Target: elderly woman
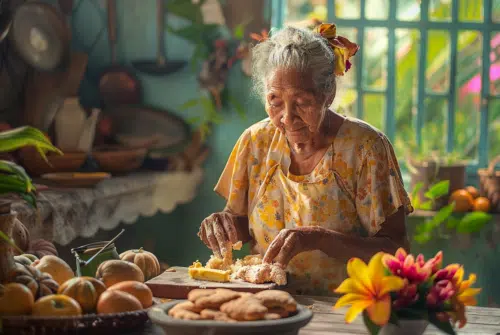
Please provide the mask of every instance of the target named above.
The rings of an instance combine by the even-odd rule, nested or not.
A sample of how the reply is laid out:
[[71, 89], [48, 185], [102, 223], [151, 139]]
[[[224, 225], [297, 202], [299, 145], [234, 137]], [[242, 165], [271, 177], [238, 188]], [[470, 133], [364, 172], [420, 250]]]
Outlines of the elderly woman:
[[329, 109], [336, 96], [337, 78], [350, 68], [349, 58], [356, 53], [359, 46], [336, 34], [336, 26], [323, 24], [313, 32], [290, 27], [284, 28], [253, 48], [253, 75], [255, 84], [265, 101], [265, 109], [269, 117], [249, 127], [237, 141], [215, 190], [227, 200], [225, 209], [206, 218], [202, 223], [199, 234], [204, 243], [219, 257], [226, 252], [228, 242], [251, 242], [253, 251], [262, 254], [264, 262], [281, 264], [299, 284], [301, 293], [329, 294], [345, 279], [346, 262], [352, 257], [358, 257], [366, 260], [379, 251], [394, 253], [398, 247], [408, 248], [405, 225], [406, 216], [412, 211], [410, 200], [404, 188], [399, 167], [392, 146], [384, 134], [361, 120], [340, 115]]

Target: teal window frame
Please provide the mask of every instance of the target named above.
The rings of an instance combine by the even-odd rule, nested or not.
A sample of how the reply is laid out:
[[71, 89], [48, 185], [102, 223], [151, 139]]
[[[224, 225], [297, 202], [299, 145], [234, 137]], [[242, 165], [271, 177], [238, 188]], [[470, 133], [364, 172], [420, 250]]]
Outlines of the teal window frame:
[[[385, 28], [388, 32], [388, 64], [395, 64], [396, 59], [395, 48], [396, 41], [395, 36], [396, 29], [415, 29], [420, 32], [421, 40], [419, 51], [417, 103], [417, 112], [414, 124], [417, 146], [421, 146], [423, 141], [422, 134], [425, 112], [425, 99], [431, 97], [439, 97], [448, 99], [447, 132], [447, 151], [452, 152], [454, 148], [456, 92], [455, 81], [457, 66], [457, 44], [458, 32], [462, 30], [473, 30], [481, 32], [483, 38], [482, 71], [481, 76], [482, 82], [480, 95], [481, 99], [480, 111], [478, 156], [467, 168], [468, 175], [475, 178], [478, 168], [486, 167], [488, 163], [488, 134], [489, 104], [492, 99], [500, 99], [500, 95], [491, 95], [490, 90], [490, 67], [491, 37], [493, 32], [500, 32], [500, 24], [492, 21], [492, 0], [483, 0], [483, 22], [460, 22], [458, 18], [459, 0], [452, 0], [452, 11], [451, 20], [446, 22], [430, 21], [428, 16], [429, 10], [429, 0], [420, 0], [420, 21], [405, 21], [397, 19], [397, 0], [389, 0], [389, 13], [387, 20], [368, 19], [365, 14], [365, 0], [360, 0], [360, 17], [356, 19], [337, 18], [335, 11], [335, 0], [327, 0], [328, 22], [333, 22], [341, 28], [357, 28], [357, 42], [363, 49], [364, 33], [366, 28]], [[426, 91], [425, 82], [425, 77], [428, 34], [429, 30], [448, 30], [450, 34], [450, 80], [448, 93], [434, 93]], [[358, 92], [357, 107], [357, 117], [362, 118], [364, 113], [363, 98], [364, 94], [380, 94], [385, 95], [386, 100], [385, 121], [385, 132], [389, 139], [394, 142], [395, 132], [395, 66], [387, 66], [387, 88], [382, 90], [375, 90], [364, 87], [362, 79], [363, 71], [363, 52], [356, 54], [356, 83], [354, 89]], [[271, 6], [272, 10], [271, 23], [272, 27], [281, 28], [285, 20], [286, 0], [272, 0]]]

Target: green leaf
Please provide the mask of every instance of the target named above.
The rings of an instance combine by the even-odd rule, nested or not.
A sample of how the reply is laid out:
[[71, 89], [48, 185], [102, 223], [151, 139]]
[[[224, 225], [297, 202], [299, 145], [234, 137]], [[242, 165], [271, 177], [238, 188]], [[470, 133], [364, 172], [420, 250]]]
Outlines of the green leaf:
[[444, 322], [437, 319], [435, 314], [433, 313], [429, 313], [428, 318], [429, 322], [433, 325], [438, 329], [447, 334], [451, 335], [455, 335], [456, 333], [452, 326], [450, 322]]
[[10, 245], [15, 249], [21, 254], [25, 253], [15, 244], [13, 240], [8, 237], [4, 232], [0, 230], [0, 238], [2, 239]]
[[193, 107], [201, 103], [199, 98], [194, 98], [196, 99], [191, 99], [182, 104], [178, 109], [181, 110], [185, 110]]
[[434, 215], [430, 221], [431, 221], [434, 226], [437, 226], [448, 219], [452, 214], [456, 203], [452, 203], [442, 208]]
[[170, 0], [167, 4], [165, 10], [169, 13], [195, 23], [203, 24], [203, 16], [201, 10], [202, 0], [200, 3], [196, 4], [191, 1], [181, 0]]
[[45, 152], [54, 152], [59, 154], [63, 154], [58, 148], [54, 147], [48, 138], [38, 129], [29, 126], [25, 126], [6, 131], [0, 133], [0, 152], [7, 152], [14, 151], [27, 146], [34, 146], [44, 159], [46, 160]]
[[233, 37], [238, 40], [242, 40], [244, 37], [245, 29], [245, 25], [243, 24], [239, 24], [235, 26], [233, 30]]
[[424, 184], [423, 182], [419, 182], [415, 184], [411, 193], [412, 198], [416, 198], [419, 192], [422, 188]]
[[446, 226], [449, 229], [453, 229], [457, 227], [461, 220], [453, 216], [450, 216], [448, 219]]
[[421, 202], [419, 209], [430, 211], [431, 209], [432, 211], [433, 203], [432, 201], [427, 201], [422, 203]]
[[186, 121], [190, 124], [196, 124], [200, 122], [201, 121], [201, 117], [197, 116], [198, 117], [194, 116], [196, 117], [191, 117], [186, 119]]
[[492, 220], [492, 216], [486, 213], [482, 212], [472, 212], [465, 215], [460, 221], [455, 230], [460, 233], [470, 233], [477, 232], [481, 230], [483, 226]]
[[439, 198], [448, 194], [449, 192], [449, 187], [450, 183], [449, 180], [445, 180], [437, 183], [431, 186], [427, 192], [425, 193], [425, 197], [426, 197], [432, 200], [435, 200]]
[[432, 231], [435, 227], [431, 221], [429, 220], [427, 220], [417, 225], [415, 230], [417, 234], [418, 233], [427, 233]]
[[424, 244], [430, 241], [431, 240], [431, 236], [429, 233], [423, 232], [425, 233], [422, 233], [414, 235], [414, 240], [418, 243], [420, 244]]
[[366, 311], [363, 311], [363, 320], [366, 327], [371, 335], [378, 335], [380, 331], [381, 327], [372, 322], [372, 321], [369, 317]]

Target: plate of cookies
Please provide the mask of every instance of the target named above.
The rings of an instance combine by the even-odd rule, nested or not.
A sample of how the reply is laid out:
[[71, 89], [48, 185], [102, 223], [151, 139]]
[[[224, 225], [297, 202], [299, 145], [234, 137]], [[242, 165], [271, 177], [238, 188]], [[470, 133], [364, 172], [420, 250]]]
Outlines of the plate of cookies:
[[222, 288], [215, 289], [196, 289], [189, 292], [187, 300], [180, 300], [158, 305], [150, 309], [148, 315], [151, 321], [164, 329], [167, 335], [204, 335], [235, 334], [257, 334], [294, 335], [311, 321], [313, 314], [309, 308], [298, 304], [289, 293], [279, 290], [266, 290], [256, 293], [240, 292]]

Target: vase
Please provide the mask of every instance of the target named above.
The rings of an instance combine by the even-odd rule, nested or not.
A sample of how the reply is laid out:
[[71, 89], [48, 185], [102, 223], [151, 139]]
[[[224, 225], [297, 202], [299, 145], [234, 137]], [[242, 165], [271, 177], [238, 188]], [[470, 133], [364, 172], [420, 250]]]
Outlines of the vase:
[[97, 242], [85, 245], [71, 250], [76, 259], [76, 271], [78, 276], [86, 276], [95, 277], [97, 269], [99, 265], [108, 260], [119, 260], [120, 258], [114, 243], [111, 244], [98, 255], [90, 264], [86, 265], [82, 265], [82, 261], [87, 261], [110, 241], [104, 241], [102, 242]]
[[[12, 247], [4, 240], [0, 238], [0, 283], [4, 283], [9, 281], [10, 273], [15, 267], [14, 255]], [[8, 237], [12, 239], [12, 234], [16, 220], [16, 213], [11, 210], [10, 203], [2, 202], [0, 205], [0, 230]]]
[[428, 325], [428, 320], [404, 320], [399, 319], [399, 326], [389, 323], [382, 327], [378, 335], [422, 335], [425, 331]]

